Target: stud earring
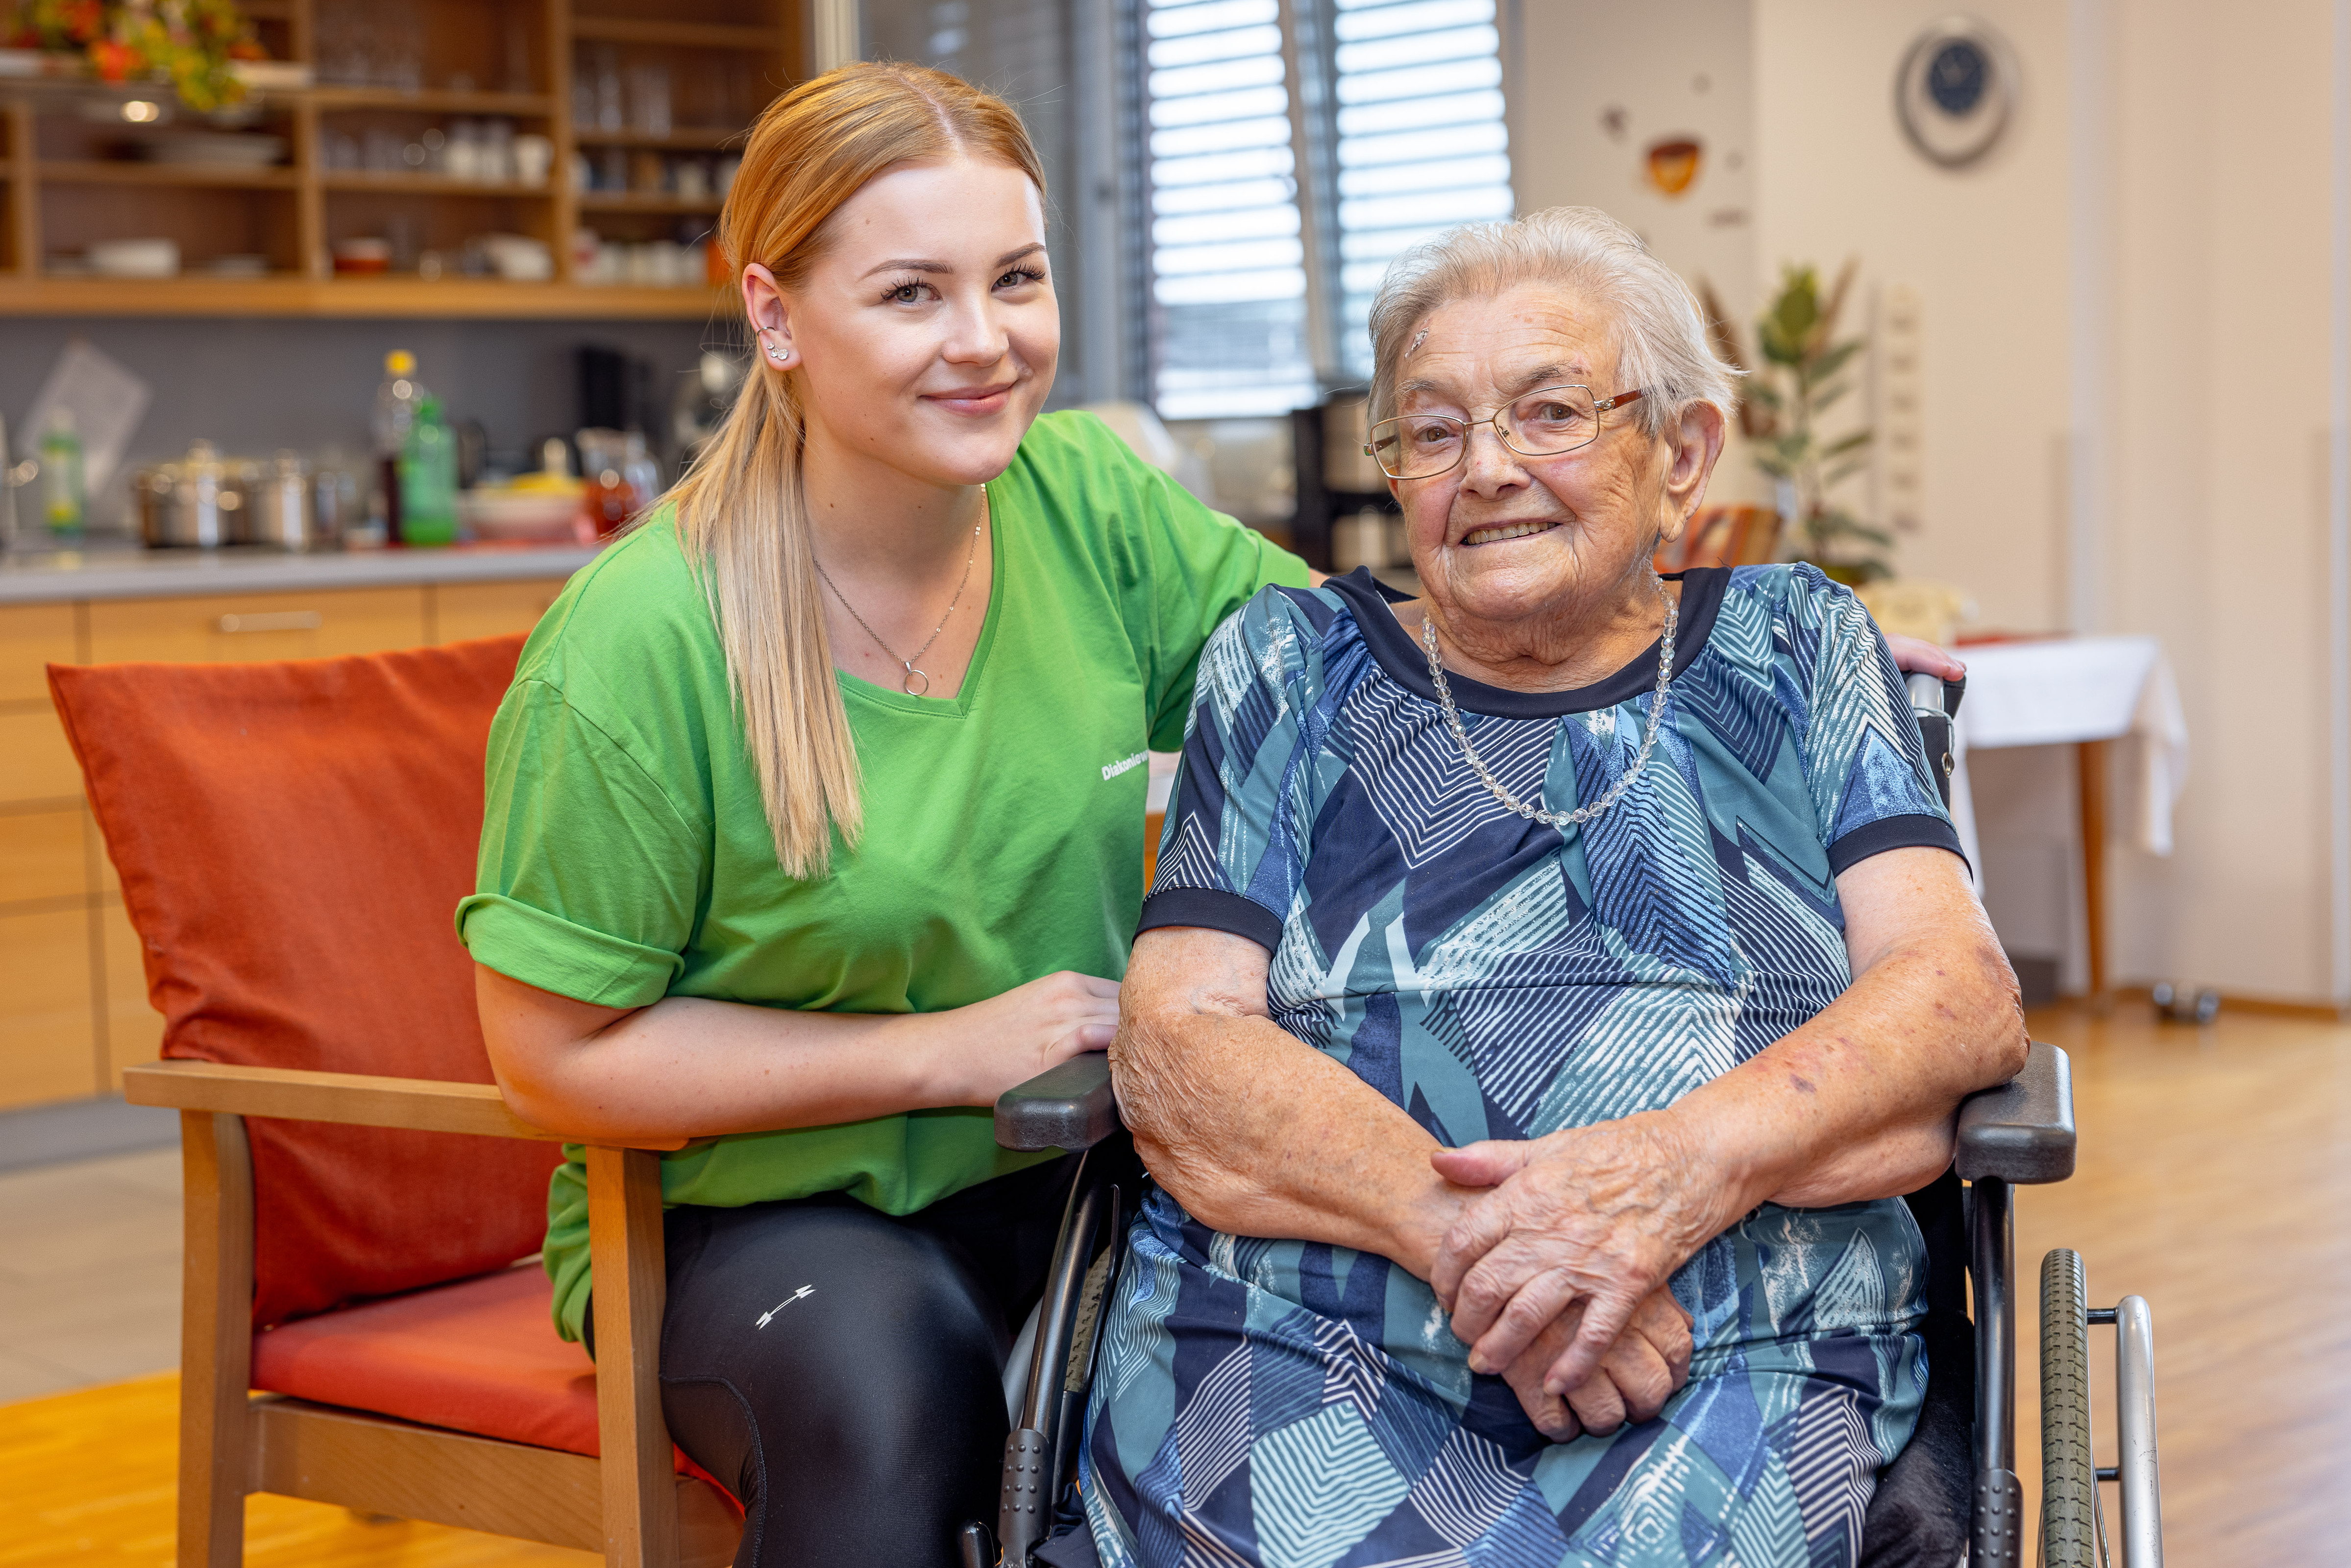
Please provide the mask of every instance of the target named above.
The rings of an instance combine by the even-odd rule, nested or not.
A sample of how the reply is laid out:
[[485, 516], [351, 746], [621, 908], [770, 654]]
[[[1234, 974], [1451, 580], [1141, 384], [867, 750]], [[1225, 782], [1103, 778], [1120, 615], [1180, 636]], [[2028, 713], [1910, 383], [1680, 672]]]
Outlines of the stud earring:
[[763, 339], [763, 343], [768, 357], [780, 366], [788, 362], [790, 357], [790, 351], [773, 343]]

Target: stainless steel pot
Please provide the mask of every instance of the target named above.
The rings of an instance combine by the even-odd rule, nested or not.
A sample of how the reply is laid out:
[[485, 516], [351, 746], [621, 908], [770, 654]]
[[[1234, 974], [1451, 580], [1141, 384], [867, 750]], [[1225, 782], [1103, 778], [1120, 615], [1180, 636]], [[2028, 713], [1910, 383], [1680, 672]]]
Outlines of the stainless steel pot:
[[132, 476], [141, 540], [150, 547], [217, 547], [239, 542], [246, 495], [236, 472], [220, 461], [211, 442], [193, 442], [184, 462], [144, 466]]
[[294, 452], [280, 451], [269, 463], [253, 465], [253, 476], [246, 487], [245, 542], [294, 551], [311, 549], [333, 542], [331, 534], [324, 535], [313, 501], [309, 476], [301, 459]]

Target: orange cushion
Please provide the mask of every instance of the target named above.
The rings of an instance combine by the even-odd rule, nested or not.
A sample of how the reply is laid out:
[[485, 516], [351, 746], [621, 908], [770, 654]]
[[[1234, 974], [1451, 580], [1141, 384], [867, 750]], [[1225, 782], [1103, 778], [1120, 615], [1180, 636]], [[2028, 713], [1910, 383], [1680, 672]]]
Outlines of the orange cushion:
[[289, 1323], [255, 1334], [250, 1379], [253, 1388], [588, 1456], [599, 1453], [595, 1368], [581, 1345], [559, 1339], [550, 1319], [550, 1283], [541, 1268], [528, 1262], [461, 1282], [395, 1296]]
[[[316, 1315], [256, 1334], [249, 1383], [254, 1388], [501, 1439], [591, 1456], [600, 1452], [595, 1367], [581, 1346], [558, 1338], [550, 1319], [550, 1282], [537, 1264], [527, 1262], [472, 1280]], [[677, 1469], [728, 1490], [681, 1452], [674, 1450]]]
[[[523, 642], [512, 637], [357, 658], [268, 663], [49, 667], [50, 683], [141, 940], [151, 997], [166, 1017], [165, 1057], [486, 1083], [493, 1080], [475, 1019], [471, 959], [453, 933], [452, 910], [474, 885], [487, 731]], [[250, 1121], [256, 1192], [256, 1325], [483, 1272], [536, 1251], [543, 1239], [548, 1177], [560, 1156], [557, 1145], [317, 1123]]]

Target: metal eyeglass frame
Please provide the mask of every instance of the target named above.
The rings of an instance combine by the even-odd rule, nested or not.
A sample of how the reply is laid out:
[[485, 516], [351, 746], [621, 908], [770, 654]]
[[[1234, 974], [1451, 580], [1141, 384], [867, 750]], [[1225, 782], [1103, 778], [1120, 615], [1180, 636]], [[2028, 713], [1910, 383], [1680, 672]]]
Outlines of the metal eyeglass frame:
[[[1385, 476], [1404, 483], [1440, 477], [1462, 464], [1468, 455], [1469, 431], [1482, 425], [1491, 425], [1506, 448], [1521, 457], [1549, 457], [1579, 450], [1597, 440], [1602, 429], [1598, 416], [1646, 396], [1646, 389], [1636, 389], [1603, 400], [1593, 398], [1594, 427], [1592, 437], [1574, 445], [1543, 452], [1531, 452], [1517, 445], [1501, 420], [1510, 406], [1547, 392], [1572, 389], [1592, 393], [1590, 386], [1579, 383], [1558, 383], [1522, 393], [1486, 420], [1470, 421], [1442, 415], [1395, 416], [1374, 425], [1369, 433], [1374, 438], [1363, 444], [1363, 453], [1372, 457]], [[1408, 476], [1393, 472], [1377, 458], [1377, 431], [1406, 418], [1439, 419], [1460, 428], [1462, 448], [1451, 463], [1434, 472]]]

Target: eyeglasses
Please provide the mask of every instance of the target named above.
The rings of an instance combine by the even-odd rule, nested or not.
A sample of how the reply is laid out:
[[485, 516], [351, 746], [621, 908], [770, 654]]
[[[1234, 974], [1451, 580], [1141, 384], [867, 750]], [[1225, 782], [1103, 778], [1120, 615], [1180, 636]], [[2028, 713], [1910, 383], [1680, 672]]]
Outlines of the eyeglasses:
[[1426, 479], [1445, 473], [1463, 462], [1471, 429], [1491, 423], [1500, 441], [1519, 455], [1531, 457], [1555, 456], [1592, 443], [1601, 432], [1600, 414], [1643, 398], [1646, 389], [1626, 391], [1605, 400], [1596, 400], [1588, 386], [1561, 384], [1526, 393], [1487, 421], [1468, 421], [1439, 414], [1407, 414], [1374, 424], [1364, 452], [1374, 458], [1384, 473], [1395, 480]]

